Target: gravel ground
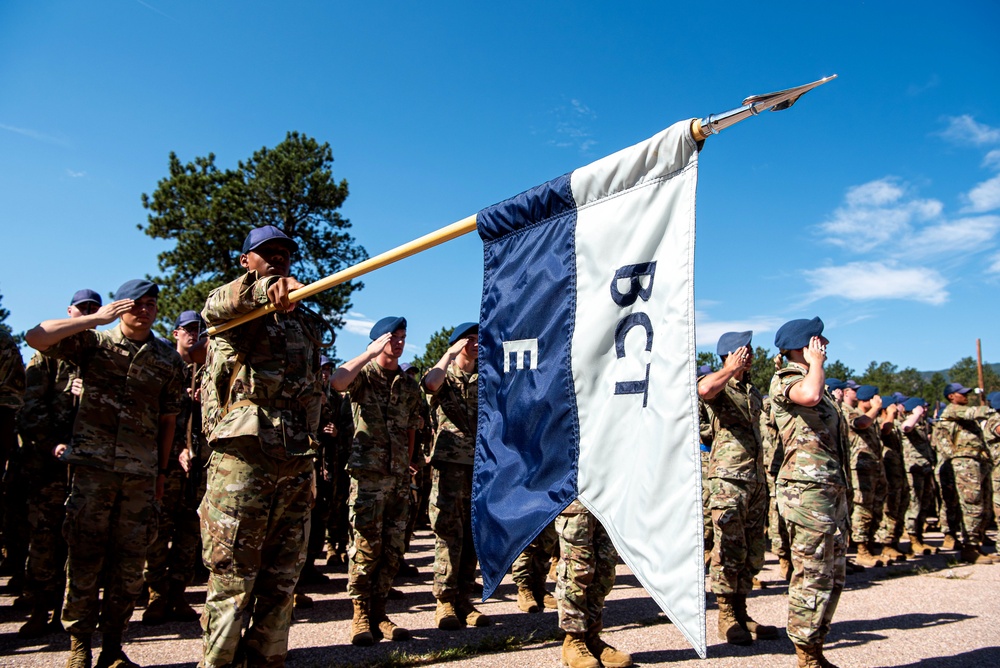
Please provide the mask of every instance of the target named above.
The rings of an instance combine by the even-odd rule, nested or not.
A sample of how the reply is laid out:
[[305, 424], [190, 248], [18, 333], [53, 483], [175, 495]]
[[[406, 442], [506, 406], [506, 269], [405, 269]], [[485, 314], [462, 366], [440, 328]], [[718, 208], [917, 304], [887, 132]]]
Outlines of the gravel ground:
[[[849, 576], [828, 641], [826, 656], [841, 667], [892, 666], [930, 668], [1000, 667], [1000, 565], [958, 566], [953, 552]], [[412, 630], [414, 637], [409, 643], [382, 642], [371, 648], [356, 648], [346, 643], [352, 607], [345, 593], [346, 575], [330, 572], [331, 581], [310, 591], [317, 604], [312, 609], [298, 610], [291, 632], [289, 667], [432, 665], [446, 660], [435, 653], [448, 648], [465, 647], [464, 657], [451, 660], [450, 666], [559, 667], [560, 648], [554, 611], [528, 615], [516, 609], [516, 588], [507, 577], [492, 600], [478, 607], [495, 621], [491, 627], [450, 632], [436, 630], [433, 619], [434, 603], [430, 588], [433, 541], [429, 532], [417, 532], [409, 560], [420, 569], [420, 577], [399, 584], [406, 600], [389, 602], [389, 612], [395, 622]], [[637, 666], [677, 665], [703, 668], [795, 666], [794, 651], [788, 638], [757, 642], [751, 647], [728, 646], [716, 639], [717, 613], [713, 595], [708, 594], [708, 659], [702, 662], [623, 565], [619, 565], [617, 583], [606, 604], [606, 640], [632, 654]], [[200, 629], [196, 623], [143, 626], [139, 610], [125, 636], [128, 656], [142, 666], [195, 666], [200, 654]], [[26, 614], [11, 607], [11, 597], [0, 596], [0, 666], [64, 666], [70, 644], [66, 633], [53, 634], [37, 641], [20, 641], [15, 634]], [[783, 627], [786, 616], [786, 592], [777, 575], [776, 562], [770, 555], [761, 578], [770, 586], [751, 595], [748, 608], [757, 621]], [[189, 589], [189, 599], [199, 610], [204, 598], [204, 586]], [[928, 543], [939, 546], [941, 534], [929, 534]], [[398, 660], [423, 656], [420, 662]]]

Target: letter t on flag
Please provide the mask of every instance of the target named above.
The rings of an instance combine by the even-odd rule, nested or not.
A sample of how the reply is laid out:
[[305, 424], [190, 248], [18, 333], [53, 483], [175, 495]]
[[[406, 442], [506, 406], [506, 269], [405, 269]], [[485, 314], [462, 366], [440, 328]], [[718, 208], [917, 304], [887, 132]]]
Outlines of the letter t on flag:
[[473, 491], [473, 531], [484, 580], [484, 598], [492, 594], [518, 554], [576, 497], [604, 525], [625, 563], [703, 658], [706, 645], [700, 454], [698, 444], [693, 303], [693, 258], [698, 149], [684, 120], [650, 139], [479, 212], [476, 225], [484, 243], [484, 283], [480, 322], [479, 417]]

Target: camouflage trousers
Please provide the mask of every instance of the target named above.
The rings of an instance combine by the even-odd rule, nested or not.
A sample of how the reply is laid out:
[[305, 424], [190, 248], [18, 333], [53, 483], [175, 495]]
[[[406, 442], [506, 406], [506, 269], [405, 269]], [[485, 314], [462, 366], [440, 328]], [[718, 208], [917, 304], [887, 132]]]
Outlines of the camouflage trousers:
[[981, 546], [990, 517], [992, 494], [988, 463], [967, 457], [958, 457], [951, 460], [957, 494], [961, 511], [963, 540], [967, 545]]
[[349, 550], [348, 593], [352, 599], [385, 599], [399, 568], [405, 549], [405, 536], [410, 502], [409, 473], [393, 476], [352, 471], [349, 496], [349, 520], [352, 527], [352, 537]]
[[942, 532], [960, 537], [962, 530], [962, 513], [955, 482], [955, 474], [951, 459], [941, 459], [936, 470], [940, 496], [939, 520]]
[[164, 493], [159, 505], [157, 539], [148, 547], [144, 575], [146, 585], [157, 594], [164, 595], [169, 591], [171, 582], [178, 583], [183, 589], [193, 581], [201, 546], [201, 533], [196, 504], [192, 504], [187, 491], [188, 478], [184, 471], [178, 468], [169, 472], [164, 482]]
[[16, 447], [10, 455], [5, 473], [1, 468], [0, 472], [3, 476], [2, 491], [3, 501], [2, 506], [2, 533], [5, 564], [19, 573], [23, 573], [28, 555], [30, 541], [28, 516], [29, 512], [28, 502], [31, 492], [28, 479], [24, 470], [24, 447]]
[[25, 595], [31, 598], [34, 607], [54, 611], [61, 603], [65, 582], [65, 572], [67, 553], [66, 541], [62, 533], [67, 495], [67, 470], [64, 465], [34, 476], [29, 504], [28, 523], [31, 533], [24, 591]]
[[787, 527], [784, 519], [778, 511], [776, 492], [776, 481], [771, 475], [767, 473], [767, 484], [769, 492], [767, 534], [770, 544], [772, 553], [779, 558], [790, 558], [790, 547]]
[[1000, 523], [1000, 457], [996, 457], [994, 460], [991, 477], [991, 482], [993, 494], [993, 519]]
[[468, 465], [440, 462], [434, 462], [431, 469], [432, 485], [429, 500], [429, 514], [431, 527], [435, 535], [434, 574], [433, 592], [436, 599], [444, 601], [454, 601], [456, 596], [469, 598], [474, 583], [477, 563], [471, 524], [472, 465]]
[[752, 589], [752, 579], [763, 567], [766, 549], [766, 540], [764, 523], [767, 511], [768, 494], [766, 484], [761, 482], [738, 481], [713, 478], [709, 481], [711, 492], [710, 503], [715, 539], [709, 571], [712, 591], [717, 594], [749, 594]]
[[851, 538], [857, 543], [866, 543], [874, 540], [875, 534], [881, 523], [884, 510], [885, 498], [887, 494], [887, 482], [882, 463], [874, 459], [859, 458], [857, 466], [851, 469], [853, 496], [853, 507], [851, 513]]
[[338, 554], [346, 554], [351, 532], [348, 516], [348, 501], [350, 485], [350, 478], [345, 470], [339, 469], [330, 473], [333, 478], [333, 494], [331, 500], [331, 506], [327, 518], [326, 528], [327, 542]]
[[909, 503], [910, 491], [906, 473], [901, 458], [893, 452], [893, 457], [886, 456], [885, 460], [886, 480], [887, 480], [886, 495], [883, 506], [882, 520], [875, 535], [875, 541], [884, 544], [897, 542], [902, 535], [904, 527], [904, 518]]
[[544, 588], [547, 575], [549, 571], [551, 556], [558, 556], [559, 537], [556, 532], [554, 521], [546, 526], [521, 554], [515, 559], [512, 565], [512, 579], [519, 589], [523, 588], [533, 592], [539, 592]]
[[[124, 632], [143, 584], [142, 572], [148, 546], [156, 537], [156, 515], [154, 503], [155, 481], [153, 477], [111, 472], [85, 466], [75, 466], [73, 470], [73, 477], [67, 502], [63, 533], [68, 548], [67, 580], [62, 618], [64, 628], [74, 634], [91, 634], [99, 628], [104, 633]], [[103, 601], [98, 595], [103, 584]]]
[[905, 515], [905, 527], [908, 534], [922, 536], [923, 532], [925, 519], [934, 512], [934, 489], [933, 470], [931, 466], [915, 464], [908, 470], [910, 491], [909, 502]]
[[560, 559], [557, 568], [557, 580], [555, 596], [558, 603], [559, 628], [568, 633], [600, 632], [603, 627], [603, 611], [605, 598], [614, 586], [615, 571], [618, 555], [605, 529], [579, 501], [575, 501], [555, 519], [555, 528], [559, 538]]
[[782, 481], [778, 486], [778, 505], [788, 527], [793, 570], [788, 590], [788, 611], [787, 634], [795, 645], [806, 646], [823, 643], [828, 632], [845, 582], [848, 507], [845, 487], [786, 481]]
[[709, 505], [710, 494], [711, 496], [708, 474], [711, 452], [702, 450], [701, 453], [702, 489], [703, 513], [703, 533], [704, 549], [710, 551], [713, 549], [714, 537], [715, 536], [711, 509]]
[[[205, 607], [202, 619], [204, 656], [200, 665], [207, 667], [225, 666], [245, 660], [253, 666], [284, 666], [292, 617], [294, 589], [305, 561], [314, 493], [312, 457], [296, 457], [283, 461], [264, 454], [256, 437], [238, 437], [225, 442], [225, 452], [213, 452], [209, 461], [206, 492], [198, 511], [201, 524], [203, 561], [209, 572]], [[250, 625], [241, 639], [245, 611], [250, 611]]]

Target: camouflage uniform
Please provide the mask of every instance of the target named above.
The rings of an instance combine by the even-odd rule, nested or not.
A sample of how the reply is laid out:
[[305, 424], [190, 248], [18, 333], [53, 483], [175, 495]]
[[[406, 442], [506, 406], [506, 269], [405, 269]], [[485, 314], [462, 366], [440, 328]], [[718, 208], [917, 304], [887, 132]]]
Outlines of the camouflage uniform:
[[715, 538], [711, 509], [709, 503], [711, 492], [709, 481], [709, 468], [711, 456], [711, 451], [714, 435], [710, 410], [704, 400], [699, 397], [699, 415], [700, 447], [702, 482], [703, 522], [703, 542], [706, 553], [706, 563], [713, 548]]
[[326, 526], [327, 539], [330, 549], [327, 556], [334, 555], [334, 561], [346, 569], [346, 558], [350, 536], [350, 527], [348, 519], [348, 501], [350, 485], [350, 479], [346, 469], [354, 432], [354, 426], [349, 395], [331, 391], [328, 409], [338, 430], [337, 438], [324, 449], [327, 470], [330, 474], [332, 483], [331, 507]]
[[851, 516], [852, 540], [859, 544], [869, 543], [874, 540], [876, 531], [881, 523], [887, 490], [887, 483], [883, 460], [881, 440], [879, 434], [878, 418], [866, 429], [858, 429], [854, 426], [855, 420], [865, 415], [858, 407], [850, 407], [845, 404], [843, 408], [849, 427], [850, 459], [853, 493], [853, 507]]
[[[989, 518], [990, 491], [990, 454], [986, 447], [982, 428], [977, 420], [989, 418], [995, 411], [985, 406], [975, 407], [949, 404], [939, 417], [934, 429], [933, 437], [936, 448], [949, 461], [961, 514], [959, 518], [964, 544], [978, 549], [982, 544]], [[953, 532], [959, 528], [951, 523], [950, 528]]]
[[68, 469], [65, 463], [55, 458], [53, 451], [56, 445], [70, 443], [76, 410], [76, 398], [70, 391], [72, 380], [80, 375], [77, 366], [36, 353], [29, 362], [26, 371], [27, 382], [24, 407], [18, 416], [18, 427], [25, 456], [24, 468], [30, 489], [28, 518], [31, 534], [25, 586], [25, 594], [32, 597], [34, 608], [49, 611], [57, 609], [61, 603], [65, 577], [66, 545], [62, 532], [67, 494]]
[[996, 522], [1000, 516], [1000, 436], [997, 435], [997, 428], [1000, 427], [1000, 412], [994, 412], [987, 420], [984, 427], [984, 433], [986, 440], [987, 447], [990, 453], [992, 462], [992, 473], [990, 478], [993, 497], [993, 517]]
[[780, 559], [790, 559], [790, 553], [788, 533], [784, 520], [778, 512], [776, 490], [776, 479], [783, 460], [783, 446], [776, 426], [770, 395], [764, 397], [760, 420], [760, 430], [762, 441], [763, 461], [768, 487], [769, 496], [767, 533], [771, 547], [771, 552]]
[[553, 556], [558, 554], [559, 538], [556, 532], [554, 522], [547, 525], [523, 552], [519, 554], [512, 565], [512, 579], [519, 589], [524, 589], [533, 593], [536, 599], [544, 598], [545, 593], [545, 580], [550, 568], [550, 561]]
[[[121, 633], [127, 625], [143, 583], [142, 572], [147, 547], [153, 540], [157, 532], [154, 503], [155, 481], [159, 464], [158, 439], [160, 418], [178, 414], [181, 407], [183, 366], [175, 350], [152, 335], [142, 344], [126, 338], [120, 325], [106, 331], [86, 330], [63, 339], [43, 354], [78, 365], [84, 385], [74, 424], [72, 440], [64, 458], [73, 471], [63, 531], [68, 547], [67, 582], [62, 619], [65, 629], [76, 635], [92, 634], [100, 626], [102, 633]], [[99, 589], [104, 586], [103, 602], [99, 602]]]
[[887, 484], [882, 519], [875, 536], [876, 542], [891, 545], [896, 544], [902, 535], [904, 527], [904, 516], [909, 503], [910, 490], [907, 478], [907, 470], [904, 464], [902, 449], [902, 432], [897, 421], [885, 424], [882, 429], [881, 434], [883, 461]]
[[[178, 417], [163, 494], [158, 509], [158, 535], [147, 551], [147, 563], [144, 576], [152, 595], [165, 596], [171, 591], [180, 592], [193, 581], [201, 544], [201, 534], [197, 509], [205, 488], [201, 468], [208, 454], [204, 436], [201, 432], [200, 403], [195, 403], [189, 393], [195, 372], [195, 363], [185, 364], [183, 380], [185, 391], [181, 412]], [[178, 459], [182, 451], [188, 449], [189, 436], [192, 450], [191, 477], [182, 470]]]
[[748, 382], [730, 378], [722, 390], [713, 398], [706, 401], [711, 410], [714, 437], [709, 465], [710, 505], [716, 539], [710, 569], [712, 591], [717, 594], [748, 594], [752, 588], [752, 579], [762, 568], [766, 549], [764, 523], [766, 515], [768, 494], [762, 458], [759, 424], [762, 402], [761, 394]]
[[[9, 458], [14, 454], [17, 444], [15, 433], [15, 415], [22, 405], [25, 388], [25, 371], [23, 361], [16, 342], [5, 330], [0, 329], [0, 474], [4, 473]], [[6, 504], [0, 501], [0, 518], [4, 519], [5, 534], [4, 539], [5, 543], [10, 540], [9, 530], [10, 524], [7, 520]], [[23, 558], [19, 558], [17, 569], [23, 569]], [[4, 489], [9, 481], [5, 480]], [[3, 496], [7, 495], [5, 490]]]
[[797, 405], [786, 396], [790, 388], [805, 377], [807, 368], [792, 361], [773, 376], [770, 391], [775, 420], [784, 449], [784, 458], [778, 474], [777, 489], [778, 508], [788, 527], [793, 570], [788, 592], [789, 614], [786, 632], [795, 645], [803, 647], [822, 645], [827, 634], [845, 582], [846, 546], [849, 529], [847, 500], [848, 480], [844, 470], [847, 455], [846, 426], [839, 409], [828, 392], [814, 408]]
[[905, 514], [905, 527], [907, 533], [922, 538], [925, 520], [934, 510], [934, 467], [935, 455], [927, 431], [926, 424], [920, 422], [911, 431], [903, 433], [902, 443], [903, 447], [903, 460], [907, 473], [911, 492], [908, 507]]
[[[315, 440], [320, 418], [321, 400], [318, 319], [301, 306], [288, 313], [273, 313], [213, 337], [209, 344], [202, 390], [202, 427], [213, 450], [208, 466], [206, 492], [198, 511], [201, 523], [203, 561], [210, 572], [202, 624], [204, 631], [204, 666], [221, 666], [244, 660], [254, 665], [285, 665], [294, 589], [305, 560], [313, 499]], [[248, 274], [211, 292], [201, 315], [211, 325], [220, 324], [268, 303], [267, 290], [279, 277]], [[241, 639], [244, 612], [250, 611], [251, 625]]]
[[405, 550], [405, 534], [409, 508], [410, 477], [409, 468], [411, 438], [418, 425], [420, 393], [417, 383], [402, 370], [384, 370], [375, 360], [371, 360], [359, 372], [348, 388], [351, 397], [355, 428], [348, 468], [351, 478], [349, 498], [349, 519], [353, 530], [350, 550], [348, 593], [352, 599], [385, 601]]
[[556, 598], [558, 602], [559, 627], [568, 633], [581, 634], [599, 634], [603, 627], [603, 612], [605, 599], [615, 583], [615, 571], [618, 555], [605, 529], [579, 501], [575, 499], [555, 520], [555, 528], [559, 538], [560, 559], [557, 568]]
[[437, 427], [431, 454], [432, 484], [429, 500], [429, 512], [431, 527], [435, 534], [434, 581], [433, 590], [435, 598], [441, 601], [465, 600], [471, 597], [477, 565], [471, 522], [472, 479], [478, 412], [478, 369], [469, 374], [453, 363], [448, 366], [444, 381], [435, 392], [429, 392], [431, 410], [435, 412]]

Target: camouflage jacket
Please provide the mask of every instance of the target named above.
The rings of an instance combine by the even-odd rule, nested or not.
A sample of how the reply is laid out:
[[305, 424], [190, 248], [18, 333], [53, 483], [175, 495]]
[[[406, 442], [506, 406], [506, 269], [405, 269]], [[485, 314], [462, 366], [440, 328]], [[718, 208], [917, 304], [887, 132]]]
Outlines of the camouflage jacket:
[[77, 402], [70, 390], [72, 381], [79, 376], [79, 369], [72, 363], [58, 360], [37, 352], [31, 359], [26, 369], [26, 387], [24, 397], [24, 405], [18, 415], [18, 428], [29, 466], [40, 467], [63, 466], [52, 454], [52, 449], [59, 444], [70, 444]]
[[882, 463], [882, 444], [879, 427], [879, 421], [877, 417], [866, 429], [858, 429], [855, 425], [856, 420], [866, 414], [857, 407], [850, 407], [844, 403], [843, 408], [849, 429], [850, 455], [850, 468], [857, 468], [859, 459], [872, 459]]
[[759, 424], [762, 404], [762, 396], [750, 383], [731, 378], [718, 394], [705, 402], [711, 411], [714, 435], [709, 466], [709, 478], [716, 478], [745, 481], [766, 482], [763, 465], [760, 428]]
[[701, 443], [710, 449], [714, 440], [713, 420], [711, 415], [711, 411], [703, 399], [699, 398], [699, 435]]
[[984, 435], [979, 420], [988, 419], [993, 410], [986, 406], [974, 407], [949, 403], [939, 417], [935, 425], [932, 437], [932, 442], [942, 460], [963, 457], [967, 457], [986, 462], [990, 462], [990, 456], [986, 447]]
[[201, 428], [201, 402], [195, 402], [192, 395], [194, 390], [200, 386], [205, 366], [200, 366], [197, 370], [197, 377], [194, 377], [196, 364], [192, 363], [184, 364], [183, 387], [183, 394], [181, 411], [178, 415], [174, 439], [171, 452], [169, 469], [181, 469], [178, 458], [182, 450], [188, 449], [188, 435], [190, 435], [192, 454], [195, 458], [199, 459], [201, 464], [205, 463], [209, 455], [206, 441]]
[[361, 370], [348, 388], [351, 397], [354, 422], [354, 437], [347, 466], [348, 470], [377, 473], [395, 477], [408, 476], [409, 460], [409, 433], [418, 428], [419, 404], [421, 397], [417, 383], [410, 376], [398, 369], [390, 371], [382, 368], [375, 360], [371, 360]]
[[983, 428], [986, 444], [991, 456], [994, 467], [1000, 467], [1000, 435], [997, 434], [997, 429], [1000, 428], [1000, 412], [994, 411], [987, 419]]
[[790, 388], [804, 379], [808, 368], [791, 361], [787, 366], [774, 374], [770, 388], [770, 393], [775, 420], [784, 450], [784, 454], [777, 480], [809, 482], [847, 487], [848, 481], [844, 469], [847, 451], [846, 428], [839, 408], [830, 394], [826, 393], [817, 405], [808, 407], [797, 404], [787, 397]]
[[903, 458], [907, 469], [915, 467], [932, 466], [936, 459], [929, 436], [926, 423], [921, 421], [917, 423], [911, 431], [902, 433]]
[[783, 458], [783, 447], [774, 417], [774, 413], [772, 403], [769, 395], [764, 397], [760, 418], [760, 431], [762, 439], [763, 463], [768, 477], [773, 480], [777, 477]]
[[[321, 414], [319, 440], [322, 446], [321, 454], [324, 469], [329, 472], [338, 472], [344, 470], [353, 438], [354, 428], [350, 398], [330, 388], [324, 394], [324, 399]], [[337, 430], [336, 436], [331, 437], [322, 432], [323, 427], [329, 423], [333, 424]]]
[[[243, 436], [257, 436], [265, 453], [279, 459], [315, 455], [322, 400], [320, 368], [320, 324], [317, 317], [300, 307], [288, 313], [272, 313], [212, 337], [209, 343], [202, 387], [202, 427], [211, 448], [225, 450], [227, 439]], [[201, 314], [210, 326], [219, 325], [269, 303], [267, 290], [279, 277], [257, 277], [256, 273], [249, 272], [241, 277], [212, 291]], [[241, 354], [244, 358], [234, 378], [234, 369]]]
[[74, 423], [72, 441], [63, 459], [68, 463], [135, 475], [156, 476], [158, 468], [158, 447], [159, 417], [180, 413], [183, 394], [183, 364], [174, 349], [154, 336], [141, 343], [128, 340], [119, 325], [107, 331], [86, 330], [68, 337], [46, 350], [43, 354], [78, 365], [83, 383], [83, 389]]
[[437, 426], [431, 453], [431, 462], [445, 462], [472, 466], [474, 461], [478, 413], [478, 368], [470, 374], [465, 372], [453, 363], [448, 366], [445, 380], [435, 393], [428, 392], [430, 409], [435, 413]]
[[11, 335], [0, 329], [0, 408], [18, 409], [22, 406], [25, 389], [25, 369], [19, 348]]

